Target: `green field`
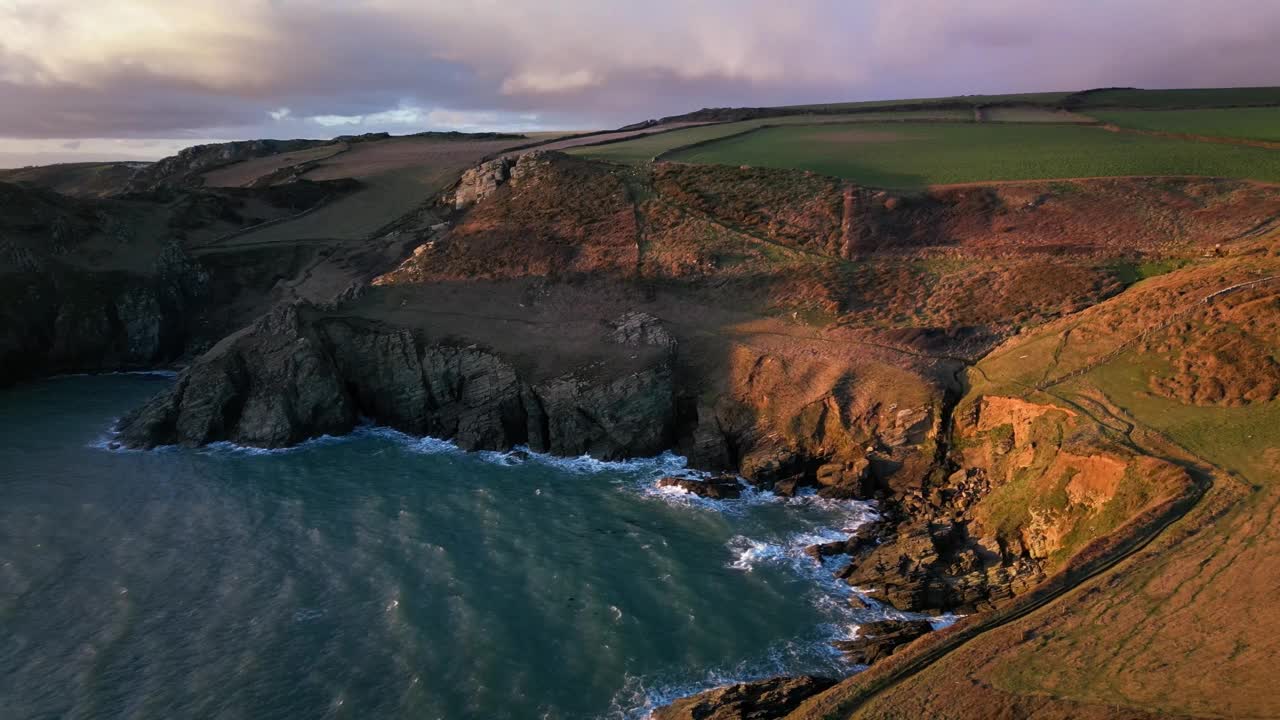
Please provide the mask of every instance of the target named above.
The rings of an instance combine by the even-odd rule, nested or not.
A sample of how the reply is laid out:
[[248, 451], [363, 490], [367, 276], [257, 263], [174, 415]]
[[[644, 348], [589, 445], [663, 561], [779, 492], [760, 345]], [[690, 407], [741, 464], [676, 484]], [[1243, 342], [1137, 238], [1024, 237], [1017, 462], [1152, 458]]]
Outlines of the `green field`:
[[1196, 175], [1249, 178], [1280, 183], [1280, 152], [1261, 148], [1209, 143], [1107, 131], [1096, 127], [1040, 124], [880, 123], [768, 128], [673, 153], [668, 159], [684, 162], [804, 169], [849, 179], [872, 186], [912, 190], [926, 185], [1000, 180], [1139, 175]]
[[1093, 118], [1122, 127], [1175, 133], [1280, 142], [1280, 107], [1180, 110], [1153, 110], [1103, 111], [1090, 113]]
[[1095, 385], [1120, 407], [1143, 423], [1153, 427], [1184, 447], [1227, 468], [1243, 473], [1250, 479], [1263, 480], [1275, 477], [1275, 468], [1268, 463], [1266, 451], [1280, 444], [1280, 400], [1241, 407], [1193, 406], [1149, 392], [1148, 377], [1157, 369], [1150, 359], [1129, 352], [1111, 362], [1101, 365], [1066, 387], [1070, 389]]
[[693, 144], [727, 137], [765, 126], [810, 125], [857, 122], [938, 121], [972, 122], [973, 112], [966, 110], [923, 110], [916, 112], [887, 112], [846, 115], [821, 115], [805, 114], [700, 126], [642, 136], [625, 141], [596, 145], [584, 145], [565, 150], [568, 154], [622, 164], [635, 164], [647, 162], [664, 153]]
[[1104, 107], [1150, 109], [1231, 107], [1269, 105], [1280, 105], [1280, 87], [1261, 87], [1257, 88], [1228, 88], [1161, 90], [1121, 89], [1100, 91], [1081, 96], [1078, 108], [1100, 108]]

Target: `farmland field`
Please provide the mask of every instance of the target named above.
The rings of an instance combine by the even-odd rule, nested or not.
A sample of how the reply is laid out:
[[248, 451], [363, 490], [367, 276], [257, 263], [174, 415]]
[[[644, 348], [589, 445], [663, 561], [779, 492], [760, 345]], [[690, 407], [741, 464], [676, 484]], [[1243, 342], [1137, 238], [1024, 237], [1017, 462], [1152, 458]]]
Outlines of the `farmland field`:
[[1206, 143], [1178, 139], [1108, 132], [1099, 128], [1060, 125], [881, 123], [769, 128], [671, 154], [670, 159], [683, 162], [806, 169], [875, 186], [909, 189], [939, 184], [1002, 180], [1139, 175], [1196, 175], [1249, 178], [1280, 183], [1280, 152], [1259, 148]]
[[1280, 142], [1280, 106], [1252, 108], [1181, 110], [1155, 110], [1107, 111], [1090, 113], [1097, 119], [1123, 127], [1164, 132]]
[[345, 143], [335, 143], [296, 151], [281, 153], [251, 159], [213, 170], [203, 175], [204, 184], [209, 187], [247, 187], [256, 180], [288, 167], [323, 160], [347, 151], [350, 146]]
[[[464, 170], [488, 155], [525, 141], [517, 139], [473, 140], [404, 137], [355, 145], [348, 151], [321, 160], [303, 177], [317, 181], [351, 178], [359, 180], [365, 187], [306, 216], [285, 224], [271, 226], [237, 237], [236, 244], [306, 240], [321, 238], [352, 240], [363, 238], [409, 212], [449, 184]], [[227, 174], [235, 173], [239, 163], [224, 169]]]
[[847, 115], [817, 115], [809, 114], [766, 118], [729, 123], [712, 124], [647, 135], [623, 142], [576, 147], [566, 152], [573, 155], [622, 164], [634, 164], [648, 161], [664, 153], [693, 144], [727, 137], [765, 126], [816, 125], [835, 123], [908, 121], [912, 120], [968, 122], [973, 121], [973, 112], [966, 110], [924, 110], [916, 112], [884, 112]]

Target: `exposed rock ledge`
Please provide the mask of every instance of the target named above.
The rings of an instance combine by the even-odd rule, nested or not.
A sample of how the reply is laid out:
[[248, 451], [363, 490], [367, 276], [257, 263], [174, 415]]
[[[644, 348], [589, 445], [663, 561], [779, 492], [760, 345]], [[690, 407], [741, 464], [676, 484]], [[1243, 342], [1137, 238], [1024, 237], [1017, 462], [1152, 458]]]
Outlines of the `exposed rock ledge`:
[[652, 713], [653, 720], [770, 720], [782, 717], [796, 708], [806, 699], [833, 686], [836, 682], [830, 679], [810, 676], [781, 677], [720, 687], [678, 700]]
[[415, 331], [362, 319], [327, 316], [307, 306], [281, 306], [249, 328], [225, 339], [193, 364], [173, 386], [122, 420], [117, 428], [120, 444], [141, 449], [167, 444], [198, 445], [225, 440], [244, 445], [270, 448], [290, 445], [318, 435], [347, 433], [364, 417], [409, 433], [451, 439], [464, 449], [506, 449], [526, 443], [534, 451], [570, 456], [586, 454], [605, 459], [652, 455], [671, 447], [675, 408], [670, 353], [654, 348], [651, 362], [610, 374], [597, 366], [534, 382], [527, 381], [510, 362], [484, 347], [427, 340]]

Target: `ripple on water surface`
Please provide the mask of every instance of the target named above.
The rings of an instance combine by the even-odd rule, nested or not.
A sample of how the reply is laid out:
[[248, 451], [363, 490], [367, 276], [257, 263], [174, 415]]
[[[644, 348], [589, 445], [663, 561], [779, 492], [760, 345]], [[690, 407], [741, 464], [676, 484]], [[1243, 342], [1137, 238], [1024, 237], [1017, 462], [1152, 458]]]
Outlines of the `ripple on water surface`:
[[0, 460], [11, 478], [0, 487], [0, 613], [11, 640], [0, 647], [0, 692], [16, 716], [151, 717], [155, 716], [532, 718], [642, 717], [656, 704], [724, 682], [787, 672], [847, 671], [828, 643], [870, 617], [848, 608], [848, 589], [802, 553], [804, 545], [840, 537], [873, 515], [869, 505], [747, 491], [741, 501], [718, 503], [656, 486], [658, 476], [687, 471], [677, 455], [617, 463], [519, 453], [464, 453], [448, 443], [366, 426], [345, 439], [323, 438], [286, 451], [251, 450], [223, 444], [200, 450], [106, 452], [104, 427], [169, 380], [143, 376], [67, 378], [8, 390], [0, 407]]

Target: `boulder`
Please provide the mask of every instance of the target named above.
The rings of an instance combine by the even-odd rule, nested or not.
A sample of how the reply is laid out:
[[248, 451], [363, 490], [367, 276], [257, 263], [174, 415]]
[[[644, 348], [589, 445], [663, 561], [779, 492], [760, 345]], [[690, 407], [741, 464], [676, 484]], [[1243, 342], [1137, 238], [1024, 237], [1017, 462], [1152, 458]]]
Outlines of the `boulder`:
[[676, 347], [676, 340], [666, 329], [658, 318], [643, 312], [627, 312], [613, 322], [609, 338], [613, 342], [624, 345], [637, 347], [644, 346], [657, 346], [674, 353]]
[[817, 467], [816, 480], [819, 486], [818, 495], [833, 499], [865, 499], [871, 497], [875, 489], [868, 459], [864, 457], [841, 463], [830, 463]]
[[675, 487], [701, 497], [718, 500], [740, 498], [742, 488], [736, 477], [725, 475], [702, 479], [695, 479], [670, 476], [659, 479], [657, 483], [658, 487]]
[[851, 640], [843, 640], [832, 643], [835, 647], [845, 653], [847, 659], [854, 664], [869, 665], [891, 655], [900, 647], [932, 631], [932, 626], [927, 620], [885, 620], [860, 625], [858, 637]]
[[796, 475], [776, 481], [773, 486], [773, 492], [777, 495], [783, 497], [794, 497], [805, 482], [803, 475]]
[[843, 540], [815, 544], [807, 546], [803, 552], [817, 562], [820, 562], [827, 557], [843, 554], [846, 552], [848, 543]]
[[805, 700], [835, 685], [836, 680], [811, 676], [788, 677], [782, 676], [759, 681], [742, 683], [717, 688], [677, 700], [665, 707], [655, 710], [652, 715], [653, 720], [770, 720], [784, 716], [794, 710]]

